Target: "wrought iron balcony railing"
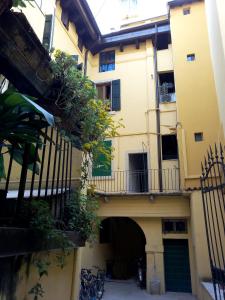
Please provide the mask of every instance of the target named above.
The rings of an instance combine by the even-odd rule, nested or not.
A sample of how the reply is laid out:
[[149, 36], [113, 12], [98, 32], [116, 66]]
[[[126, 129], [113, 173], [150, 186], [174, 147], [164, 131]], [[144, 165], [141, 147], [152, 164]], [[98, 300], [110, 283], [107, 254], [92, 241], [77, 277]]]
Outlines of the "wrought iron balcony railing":
[[[130, 171], [132, 170], [124, 171], [115, 171], [111, 173], [111, 176], [93, 176], [89, 178], [89, 186], [93, 186], [97, 192], [102, 193], [122, 193], [126, 194], [157, 193], [161, 192], [168, 193], [175, 193], [180, 191], [180, 183], [179, 168], [174, 168], [172, 169], [166, 169], [160, 170], [156, 169], [152, 169], [137, 171]], [[162, 184], [162, 188], [160, 188], [160, 177]]]
[[[14, 161], [15, 152], [13, 147], [10, 156], [9, 154], [5, 154], [6, 179], [2, 179], [0, 182], [0, 202], [1, 206], [0, 215], [0, 226], [21, 226], [18, 222], [18, 216], [20, 213], [24, 203], [28, 203], [34, 199], [44, 199], [49, 203], [49, 207], [56, 222], [61, 223], [66, 199], [68, 198], [71, 190], [72, 158], [72, 144], [61, 135], [58, 131], [53, 128], [45, 128], [45, 138], [43, 138], [43, 144], [41, 148], [38, 144], [35, 146], [34, 155], [36, 159], [39, 155], [39, 169], [37, 172], [37, 163], [30, 164], [30, 157], [29, 144], [26, 144], [23, 149], [21, 165]], [[4, 150], [3, 146], [2, 153]]]

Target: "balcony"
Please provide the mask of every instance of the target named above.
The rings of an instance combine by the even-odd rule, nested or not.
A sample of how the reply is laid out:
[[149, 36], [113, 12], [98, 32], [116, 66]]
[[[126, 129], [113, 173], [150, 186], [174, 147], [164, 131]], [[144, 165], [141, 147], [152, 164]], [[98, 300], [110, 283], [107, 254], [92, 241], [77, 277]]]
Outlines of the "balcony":
[[[96, 176], [89, 178], [88, 184], [95, 189], [96, 193], [103, 194], [147, 194], [168, 193], [166, 194], [180, 193], [180, 180], [179, 169], [174, 168], [172, 169], [164, 169], [160, 170], [156, 169], [152, 169], [137, 171], [116, 171], [112, 172], [111, 176]], [[161, 187], [160, 186], [160, 181], [162, 182]]]
[[167, 93], [163, 94], [160, 94], [160, 103], [176, 102], [176, 94], [174, 93]]
[[33, 200], [41, 200], [47, 204], [47, 208], [54, 221], [54, 226], [56, 230], [63, 230], [76, 247], [84, 246], [84, 242], [78, 232], [73, 232], [68, 229], [66, 217], [64, 212], [67, 202], [70, 198], [72, 188], [76, 186], [73, 177], [73, 168], [74, 164], [73, 159], [74, 155], [73, 150], [72, 143], [60, 134], [59, 130], [46, 127], [45, 134], [42, 140], [42, 147], [37, 143], [34, 149], [34, 153], [35, 157], [39, 157], [38, 162], [30, 164], [30, 145], [26, 144], [21, 152], [22, 161], [19, 165], [15, 159], [18, 154], [13, 148], [9, 156], [4, 147], [1, 149], [5, 156], [5, 163], [6, 177], [0, 181], [0, 236], [4, 243], [0, 248], [0, 257], [3, 257], [59, 248], [57, 242], [49, 240], [48, 244], [42, 239], [42, 235], [30, 227], [31, 214], [33, 208], [31, 204]]

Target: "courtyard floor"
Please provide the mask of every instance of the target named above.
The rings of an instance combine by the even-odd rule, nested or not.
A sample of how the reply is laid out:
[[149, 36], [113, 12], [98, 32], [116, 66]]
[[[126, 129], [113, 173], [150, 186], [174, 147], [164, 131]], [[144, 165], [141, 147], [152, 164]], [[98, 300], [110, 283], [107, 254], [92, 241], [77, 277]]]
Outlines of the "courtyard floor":
[[167, 293], [164, 295], [150, 295], [144, 290], [142, 290], [135, 285], [137, 284], [133, 281], [107, 281], [105, 284], [105, 291], [104, 295], [103, 300], [136, 300], [195, 300], [197, 299], [193, 296], [189, 294], [181, 293]]

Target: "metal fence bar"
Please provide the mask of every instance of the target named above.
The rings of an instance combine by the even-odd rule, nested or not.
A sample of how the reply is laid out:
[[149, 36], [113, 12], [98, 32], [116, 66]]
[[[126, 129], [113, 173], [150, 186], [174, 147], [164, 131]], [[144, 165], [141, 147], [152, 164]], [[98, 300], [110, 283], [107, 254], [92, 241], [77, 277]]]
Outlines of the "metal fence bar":
[[210, 264], [215, 296], [216, 300], [225, 300], [225, 229], [224, 222], [225, 212], [224, 198], [225, 190], [225, 175], [224, 152], [224, 148], [221, 144], [218, 148], [215, 144], [215, 150], [213, 151], [211, 147], [208, 153], [207, 158], [202, 166], [201, 186], [203, 206], [208, 247], [210, 260]]
[[41, 191], [42, 181], [44, 167], [46, 147], [47, 135], [48, 127], [46, 127], [44, 134], [46, 135], [44, 137], [43, 148], [42, 152], [41, 165], [39, 180], [38, 193], [38, 198], [40, 198]]
[[88, 181], [90, 185], [95, 186], [96, 190], [107, 193], [135, 193], [158, 192], [162, 192], [159, 187], [158, 176], [159, 172], [162, 172], [163, 184], [163, 192], [180, 192], [179, 183], [178, 169], [174, 168], [175, 169], [166, 169], [160, 170], [154, 169], [144, 170], [140, 170], [113, 171], [110, 176], [106, 176], [103, 173], [102, 176], [95, 176], [91, 175]]
[[52, 153], [53, 136], [54, 129], [52, 126], [50, 135], [49, 148], [48, 158], [47, 169], [46, 179], [45, 194], [45, 200], [47, 199], [48, 189], [49, 180], [50, 170], [51, 163]]

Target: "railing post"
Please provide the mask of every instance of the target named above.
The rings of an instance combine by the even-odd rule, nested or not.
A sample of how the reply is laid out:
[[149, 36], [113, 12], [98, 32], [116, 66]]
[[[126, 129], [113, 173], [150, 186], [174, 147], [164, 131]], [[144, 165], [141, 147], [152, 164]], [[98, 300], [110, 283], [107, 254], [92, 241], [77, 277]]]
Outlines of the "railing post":
[[31, 145], [27, 143], [26, 143], [24, 147], [23, 160], [22, 168], [21, 172], [19, 188], [18, 192], [18, 196], [16, 206], [16, 216], [18, 216], [20, 212], [23, 199], [24, 199], [24, 194], [26, 186], [27, 174], [29, 162], [29, 154]]

